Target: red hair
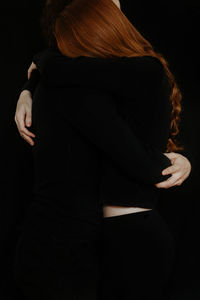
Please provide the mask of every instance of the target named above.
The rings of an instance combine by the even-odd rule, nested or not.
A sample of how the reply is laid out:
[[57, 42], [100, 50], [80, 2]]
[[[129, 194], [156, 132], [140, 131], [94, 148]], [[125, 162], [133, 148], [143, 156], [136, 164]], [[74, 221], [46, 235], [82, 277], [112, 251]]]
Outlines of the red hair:
[[168, 77], [171, 90], [170, 95], [170, 100], [172, 108], [171, 113], [170, 137], [169, 137], [166, 151], [169, 152], [182, 150], [182, 147], [178, 146], [175, 138], [179, 132], [178, 125], [180, 120], [181, 104], [182, 95], [176, 83], [173, 75], [169, 70], [167, 61], [160, 53], [156, 53], [151, 45], [137, 30], [112, 0], [72, 0], [58, 15], [55, 24], [54, 33], [57, 43], [57, 45], [62, 54], [71, 57], [84, 56], [110, 58], [111, 57], [120, 57], [124, 56], [128, 57], [143, 56], [150, 56], [157, 57], [161, 62]]

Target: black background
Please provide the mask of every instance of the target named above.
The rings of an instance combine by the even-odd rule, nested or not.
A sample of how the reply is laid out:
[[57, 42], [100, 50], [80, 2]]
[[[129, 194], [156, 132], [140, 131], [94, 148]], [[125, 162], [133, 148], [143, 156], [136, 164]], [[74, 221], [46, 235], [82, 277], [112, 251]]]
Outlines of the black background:
[[[155, 1], [145, 1], [121, 0], [121, 8], [128, 18], [153, 45], [156, 50], [164, 54], [174, 74], [183, 94], [183, 109], [180, 139], [185, 147], [185, 152], [192, 164], [192, 172], [190, 177], [182, 186], [163, 191], [159, 209], [167, 221], [176, 240], [177, 256], [174, 273], [171, 279], [170, 294], [166, 299], [187, 299], [191, 300], [200, 299], [200, 251], [199, 236], [200, 222], [199, 213], [200, 207], [199, 184], [199, 170], [200, 160], [198, 154], [199, 150], [200, 110], [199, 88], [200, 84], [199, 71], [200, 61], [199, 57], [200, 49], [199, 45], [200, 33], [200, 0], [176, 1], [169, 0]], [[3, 277], [0, 288], [0, 299], [10, 299], [14, 300], [17, 296], [12, 279], [12, 268], [15, 245], [18, 235], [17, 226], [23, 217], [24, 210], [30, 199], [32, 169], [30, 152], [32, 148], [22, 140], [18, 133], [14, 120], [14, 113], [20, 90], [26, 79], [26, 72], [34, 53], [43, 49], [45, 45], [40, 31], [39, 18], [43, 2], [38, 0], [18, 1], [9, 1], [1, 3], [0, 17], [1, 39], [1, 105], [1, 129], [0, 133], [1, 149], [1, 171], [2, 177], [0, 189], [1, 200], [0, 205], [1, 234], [0, 255], [0, 271]]]

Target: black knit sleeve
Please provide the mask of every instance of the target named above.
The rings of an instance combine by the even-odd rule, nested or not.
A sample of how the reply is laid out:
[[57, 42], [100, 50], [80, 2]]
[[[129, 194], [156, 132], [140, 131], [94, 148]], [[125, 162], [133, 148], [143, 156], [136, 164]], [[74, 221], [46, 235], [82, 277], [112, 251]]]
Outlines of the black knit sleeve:
[[36, 68], [34, 71], [33, 69], [31, 76], [29, 80], [27, 80], [21, 89], [20, 93], [21, 92], [25, 90], [27, 90], [31, 92], [31, 94], [33, 94], [38, 83], [40, 79], [40, 73]]
[[[61, 92], [57, 88], [56, 95], [56, 108], [62, 116], [83, 134], [87, 138], [102, 151], [121, 168], [124, 173], [132, 179], [147, 183], [148, 184], [154, 184], [166, 180], [169, 176], [162, 176], [162, 170], [171, 165], [170, 160], [158, 150], [140, 141], [124, 120], [118, 113], [116, 109], [113, 97], [107, 93], [95, 89], [79, 88], [68, 88], [65, 93], [63, 88]], [[63, 96], [69, 94], [74, 96], [72, 98]]]
[[46, 63], [49, 57], [52, 57], [53, 52], [55, 56], [56, 51], [50, 48], [46, 48], [46, 49], [39, 52], [34, 55], [32, 61], [36, 64], [37, 68], [32, 71], [30, 79], [26, 81], [24, 85], [22, 87], [20, 92], [27, 90], [31, 92], [31, 94], [33, 94], [38, 83], [40, 79], [41, 75], [41, 61], [42, 63], [44, 62]]
[[[115, 80], [109, 81], [110, 73], [106, 74], [103, 66], [102, 71], [102, 75], [95, 72], [95, 59], [93, 64], [94, 70], [91, 69], [86, 73], [90, 76], [83, 76], [85, 69], [88, 66], [87, 61], [77, 58], [69, 58], [62, 55], [58, 50], [47, 49], [40, 53], [35, 61], [42, 76], [41, 77], [43, 84], [52, 87], [62, 87], [62, 89], [57, 89], [56, 93], [62, 90], [61, 96], [57, 97], [56, 105], [57, 109], [60, 109], [60, 113], [78, 129], [83, 134], [115, 162], [129, 176], [135, 180], [140, 180], [147, 183], [152, 184], [166, 180], [170, 176], [162, 176], [162, 170], [171, 165], [170, 160], [165, 155], [155, 148], [139, 140], [129, 126], [117, 112], [112, 96], [102, 89], [91, 89], [91, 85], [95, 88], [95, 83], [99, 88], [99, 76], [103, 80], [102, 87], [108, 88], [112, 91], [111, 83], [115, 81], [113, 89], [114, 91], [117, 84]], [[64, 87], [73, 89], [74, 94], [72, 102], [62, 98]], [[79, 77], [82, 81], [82, 88], [78, 87]], [[116, 80], [118, 80], [120, 85], [120, 78], [116, 73]]]
[[58, 50], [51, 48], [47, 48], [39, 52], [34, 55], [32, 60], [36, 65], [39, 71], [42, 72], [42, 69], [45, 64], [46, 66], [47, 61], [53, 57], [55, 57], [55, 55], [61, 55], [61, 54]]

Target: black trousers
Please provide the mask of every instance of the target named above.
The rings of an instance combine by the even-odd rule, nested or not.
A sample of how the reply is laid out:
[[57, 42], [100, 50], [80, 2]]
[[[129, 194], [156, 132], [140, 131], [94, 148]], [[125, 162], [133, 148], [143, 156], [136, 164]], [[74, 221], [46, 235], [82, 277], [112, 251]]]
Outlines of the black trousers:
[[65, 223], [57, 227], [50, 224], [43, 225], [42, 222], [39, 222], [40, 228], [35, 226], [28, 225], [24, 230], [18, 243], [16, 251], [15, 268], [15, 279], [21, 299], [30, 300], [97, 300], [99, 293], [99, 260], [100, 254], [99, 252], [101, 243], [100, 239], [101, 235], [98, 226], [79, 220], [68, 219]]
[[102, 268], [101, 297], [102, 300], [141, 300], [146, 299], [151, 300], [163, 299], [162, 296], [164, 293], [173, 268], [175, 253], [174, 241], [166, 223], [156, 210], [141, 212], [106, 218], [104, 219], [103, 234]]
[[158, 299], [169, 278], [173, 266], [174, 252], [173, 240], [166, 224], [156, 211], [149, 211], [108, 218], [104, 219], [100, 229], [95, 227], [91, 235], [91, 225], [84, 222], [69, 221], [67, 226], [61, 226], [55, 230], [46, 225], [46, 229], [40, 221], [40, 227], [27, 226], [18, 244], [16, 257], [15, 276], [18, 287], [26, 300], [93, 300], [129, 300]]

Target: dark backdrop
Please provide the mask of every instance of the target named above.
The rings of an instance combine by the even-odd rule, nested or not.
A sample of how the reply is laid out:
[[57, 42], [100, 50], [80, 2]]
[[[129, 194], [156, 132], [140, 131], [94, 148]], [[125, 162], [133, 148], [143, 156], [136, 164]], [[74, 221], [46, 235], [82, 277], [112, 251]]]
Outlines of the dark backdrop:
[[[121, 0], [122, 9], [131, 21], [155, 47], [159, 51], [165, 55], [183, 93], [183, 105], [182, 126], [180, 138], [185, 147], [185, 152], [192, 164], [192, 173], [189, 179], [180, 187], [162, 191], [162, 197], [159, 208], [169, 225], [176, 240], [177, 254], [176, 264], [169, 289], [170, 293], [167, 299], [187, 299], [191, 300], [200, 299], [200, 288], [198, 289], [200, 278], [199, 272], [200, 264], [200, 248], [198, 244], [200, 224], [199, 214], [200, 204], [198, 190], [199, 169], [200, 161], [198, 156], [199, 144], [200, 116], [200, 102], [198, 90], [200, 85], [199, 70], [199, 48], [198, 43], [199, 36], [200, 0], [176, 1], [169, 0], [155, 1], [145, 1]], [[43, 3], [39, 0], [20, 0], [18, 1], [9, 1], [1, 3], [0, 19], [1, 37], [1, 124], [0, 138], [1, 144], [1, 169], [2, 177], [0, 191], [1, 195], [0, 208], [1, 231], [0, 258], [0, 271], [4, 277], [0, 287], [0, 299], [10, 299], [14, 300], [17, 296], [12, 279], [13, 256], [18, 233], [17, 226], [22, 219], [25, 208], [29, 201], [32, 175], [31, 147], [19, 136], [14, 121], [14, 113], [20, 89], [26, 79], [26, 71], [31, 61], [33, 54], [45, 47], [40, 31], [39, 20], [40, 11]]]

